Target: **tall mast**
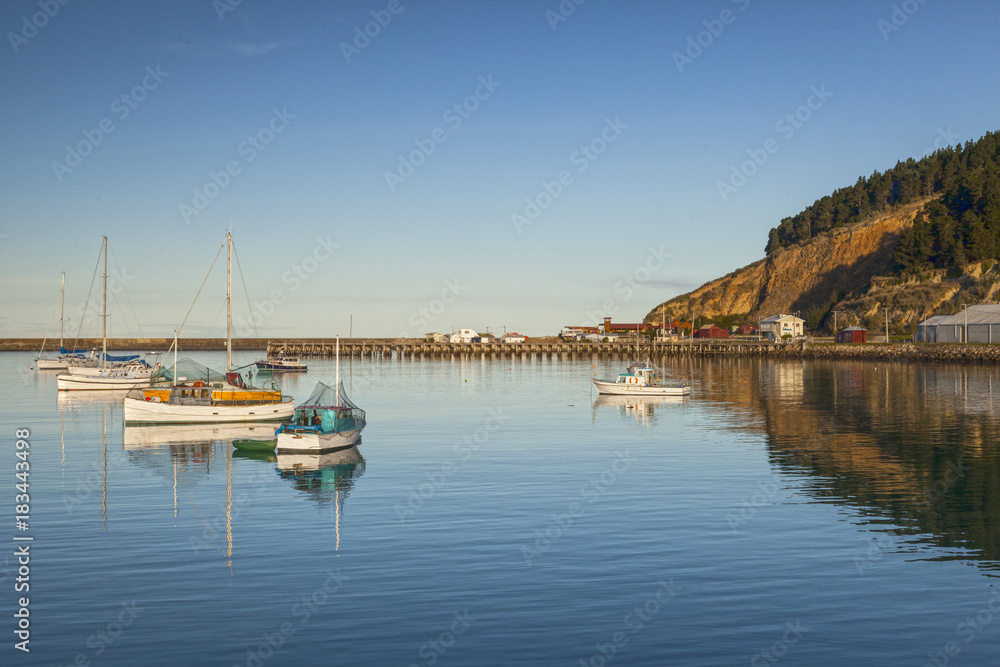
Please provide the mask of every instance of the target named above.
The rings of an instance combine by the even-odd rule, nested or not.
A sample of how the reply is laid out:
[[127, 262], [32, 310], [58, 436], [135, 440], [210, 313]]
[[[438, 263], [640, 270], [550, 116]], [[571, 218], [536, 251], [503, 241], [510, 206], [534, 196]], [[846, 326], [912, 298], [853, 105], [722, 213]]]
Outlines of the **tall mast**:
[[231, 232], [227, 232], [227, 372], [231, 372], [232, 368], [232, 312], [231, 303], [232, 281], [232, 245]]
[[336, 370], [336, 379], [335, 383], [336, 399], [336, 405], [338, 408], [340, 404], [339, 399], [339, 382], [340, 384], [339, 375], [339, 336], [337, 336], [336, 343], [336, 362], [335, 366]]
[[64, 312], [64, 299], [65, 277], [65, 272], [62, 272], [60, 308], [60, 353], [63, 347], [63, 334]]
[[104, 264], [103, 279], [103, 303], [102, 326], [102, 356], [101, 369], [107, 368], [107, 344], [106, 329], [107, 307], [107, 236], [103, 236], [103, 243]]

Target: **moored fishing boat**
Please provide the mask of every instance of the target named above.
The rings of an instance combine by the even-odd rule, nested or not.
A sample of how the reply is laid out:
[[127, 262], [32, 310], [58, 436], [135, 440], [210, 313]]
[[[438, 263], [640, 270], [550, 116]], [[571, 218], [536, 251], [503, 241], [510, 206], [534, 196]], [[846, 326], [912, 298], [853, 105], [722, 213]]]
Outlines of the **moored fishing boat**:
[[656, 369], [649, 364], [636, 363], [627, 367], [626, 371], [620, 374], [614, 382], [593, 379], [593, 383], [600, 394], [617, 395], [685, 396], [690, 394], [690, 386], [683, 383], [662, 382], [658, 379]]
[[336, 349], [336, 365], [335, 388], [319, 381], [311, 394], [302, 405], [296, 406], [291, 423], [282, 425], [276, 432], [276, 450], [278, 454], [291, 453], [321, 454], [348, 448], [356, 444], [365, 425], [365, 413], [347, 397], [339, 377], [339, 337]]
[[342, 383], [338, 383], [337, 389], [319, 381], [312, 394], [302, 405], [296, 406], [290, 423], [282, 425], [276, 432], [277, 440], [276, 449], [279, 454], [299, 452], [321, 454], [351, 447], [357, 442], [366, 423], [365, 412], [350, 401], [345, 394]]

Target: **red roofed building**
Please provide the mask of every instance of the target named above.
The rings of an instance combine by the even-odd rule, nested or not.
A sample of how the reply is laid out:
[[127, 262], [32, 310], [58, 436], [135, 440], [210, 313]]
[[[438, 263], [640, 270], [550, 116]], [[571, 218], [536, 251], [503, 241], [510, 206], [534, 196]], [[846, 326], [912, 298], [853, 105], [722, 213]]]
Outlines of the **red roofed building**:
[[704, 325], [694, 332], [694, 337], [699, 338], [728, 338], [730, 333], [714, 324], [708, 324]]

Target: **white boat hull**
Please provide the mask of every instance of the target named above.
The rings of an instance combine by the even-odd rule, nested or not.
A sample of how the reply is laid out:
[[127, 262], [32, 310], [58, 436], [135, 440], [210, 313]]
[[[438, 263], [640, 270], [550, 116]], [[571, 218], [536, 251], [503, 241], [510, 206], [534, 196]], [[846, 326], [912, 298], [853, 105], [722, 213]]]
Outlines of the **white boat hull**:
[[[69, 366], [68, 373], [72, 375], [84, 377], [93, 377], [101, 375], [104, 370], [98, 367]], [[148, 381], [151, 376], [153, 371], [151, 369], [140, 371], [129, 371], [129, 375]]]
[[149, 381], [149, 377], [129, 377], [113, 376], [109, 377], [95, 376], [83, 376], [67, 374], [59, 374], [57, 378], [57, 390], [62, 391], [89, 390], [128, 390], [146, 385]]
[[40, 358], [36, 360], [36, 368], [39, 370], [60, 370], [67, 369], [69, 366], [67, 361], [62, 359], [48, 359]]
[[126, 397], [122, 400], [125, 424], [160, 424], [223, 423], [247, 423], [269, 421], [282, 421], [291, 418], [294, 411], [294, 401], [273, 404], [234, 406], [188, 405], [173, 405], [166, 403]]
[[285, 432], [277, 434], [276, 453], [298, 453], [321, 454], [351, 447], [357, 442], [362, 429], [355, 430], [336, 433], [299, 433]]
[[593, 383], [600, 394], [627, 396], [684, 396], [690, 394], [690, 386], [683, 385], [675, 386], [646, 386], [639, 384], [622, 383], [601, 381], [594, 379]]

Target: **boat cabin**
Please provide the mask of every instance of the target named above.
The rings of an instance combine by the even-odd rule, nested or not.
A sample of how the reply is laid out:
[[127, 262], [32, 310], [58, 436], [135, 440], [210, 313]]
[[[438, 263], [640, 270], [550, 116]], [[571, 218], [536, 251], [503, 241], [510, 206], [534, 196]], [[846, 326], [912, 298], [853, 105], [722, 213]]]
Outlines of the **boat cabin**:
[[654, 368], [649, 366], [634, 365], [628, 367], [625, 373], [621, 373], [615, 383], [641, 386], [651, 386], [655, 381], [656, 372]]
[[[312, 432], [329, 433], [346, 431], [361, 427], [357, 424], [363, 420], [363, 414], [360, 410], [346, 406], [300, 406], [295, 409], [291, 423], [282, 427], [281, 432]], [[362, 413], [360, 421], [358, 413]]]

